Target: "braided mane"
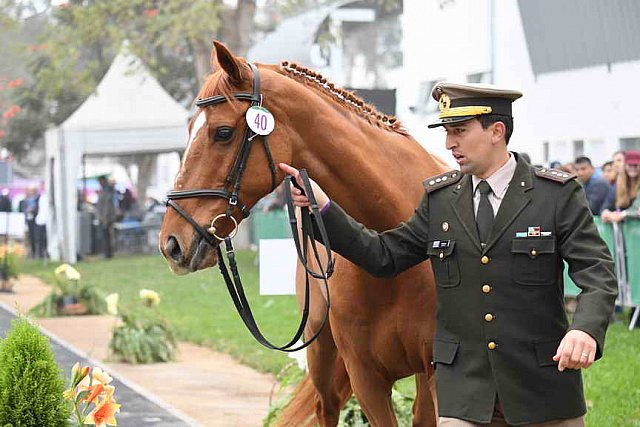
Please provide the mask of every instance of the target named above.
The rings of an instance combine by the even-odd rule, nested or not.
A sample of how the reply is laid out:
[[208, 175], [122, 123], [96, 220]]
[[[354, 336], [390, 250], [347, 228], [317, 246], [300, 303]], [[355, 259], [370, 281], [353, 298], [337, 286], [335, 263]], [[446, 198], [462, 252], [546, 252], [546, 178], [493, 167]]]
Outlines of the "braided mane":
[[321, 93], [334, 102], [354, 112], [364, 119], [370, 124], [405, 136], [409, 135], [400, 122], [396, 117], [383, 114], [376, 110], [374, 106], [366, 103], [359, 97], [352, 92], [343, 89], [336, 86], [321, 75], [307, 68], [297, 64], [285, 61], [280, 64], [280, 68], [283, 74], [301, 83], [313, 88], [318, 89]]

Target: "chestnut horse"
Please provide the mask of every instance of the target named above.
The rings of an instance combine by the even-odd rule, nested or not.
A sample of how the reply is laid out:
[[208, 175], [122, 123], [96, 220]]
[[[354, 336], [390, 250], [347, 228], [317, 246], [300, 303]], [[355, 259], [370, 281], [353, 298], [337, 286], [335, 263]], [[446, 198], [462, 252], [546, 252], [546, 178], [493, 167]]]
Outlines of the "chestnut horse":
[[[262, 147], [260, 135], [254, 140], [241, 181], [239, 198], [248, 209], [272, 190], [272, 162], [285, 162], [297, 168], [305, 168], [330, 196], [357, 220], [368, 227], [380, 231], [395, 227], [410, 217], [423, 194], [422, 180], [447, 170], [445, 163], [427, 152], [403, 130], [395, 119], [381, 114], [352, 94], [336, 87], [309, 69], [284, 62], [280, 65], [257, 65], [263, 104], [274, 116], [276, 124], [268, 139], [270, 154]], [[416, 374], [417, 394], [413, 410], [413, 425], [436, 426], [435, 394], [431, 359], [435, 312], [435, 286], [430, 264], [425, 262], [392, 279], [376, 279], [343, 258], [337, 257], [334, 273], [329, 282], [331, 305], [328, 322], [317, 340], [307, 348], [309, 372], [277, 422], [282, 425], [318, 424], [325, 426], [336, 426], [341, 408], [354, 392], [372, 426], [392, 426], [397, 424], [390, 397], [393, 382], [404, 377]], [[245, 112], [249, 105], [246, 99], [237, 99], [234, 94], [252, 92], [254, 74], [246, 60], [234, 56], [221, 44], [215, 42], [212, 57], [220, 67], [206, 79], [198, 98], [222, 95], [229, 101], [201, 107], [189, 124], [189, 140], [175, 184], [175, 190], [222, 188], [236, 158], [246, 125]], [[217, 265], [217, 253], [178, 212], [170, 208], [165, 215], [160, 235], [160, 250], [176, 274], [183, 274]], [[228, 200], [216, 197], [179, 199], [179, 206], [206, 229], [213, 219], [228, 210]], [[305, 336], [310, 337], [321, 324], [325, 300], [316, 280], [312, 287], [312, 308]], [[217, 233], [223, 236], [234, 228], [230, 220], [217, 222]], [[297, 279], [298, 292], [305, 280], [299, 264]], [[239, 222], [244, 218], [240, 209], [233, 209], [233, 216]], [[284, 180], [284, 173], [276, 171], [276, 183]]]

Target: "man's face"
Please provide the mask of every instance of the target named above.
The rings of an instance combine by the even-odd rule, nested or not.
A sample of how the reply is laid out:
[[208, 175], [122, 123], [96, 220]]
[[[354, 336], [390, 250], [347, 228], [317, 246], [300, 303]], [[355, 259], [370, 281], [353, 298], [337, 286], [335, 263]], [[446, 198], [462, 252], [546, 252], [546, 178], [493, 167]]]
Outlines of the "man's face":
[[449, 125], [443, 125], [447, 134], [446, 139], [446, 148], [451, 151], [460, 168], [461, 172], [478, 176], [482, 175], [490, 168], [493, 130], [492, 128], [495, 124], [483, 129], [481, 123], [476, 119], [472, 119], [461, 123]]
[[617, 175], [615, 170], [613, 164], [609, 164], [606, 166], [604, 166], [602, 172], [604, 177], [607, 181], [611, 183], [615, 181]]
[[615, 169], [617, 173], [622, 173], [624, 170], [625, 165], [624, 162], [625, 158], [623, 153], [619, 152], [613, 156], [614, 169]]
[[575, 163], [576, 173], [579, 181], [583, 184], [587, 183], [593, 174], [594, 170], [593, 166], [586, 162]]

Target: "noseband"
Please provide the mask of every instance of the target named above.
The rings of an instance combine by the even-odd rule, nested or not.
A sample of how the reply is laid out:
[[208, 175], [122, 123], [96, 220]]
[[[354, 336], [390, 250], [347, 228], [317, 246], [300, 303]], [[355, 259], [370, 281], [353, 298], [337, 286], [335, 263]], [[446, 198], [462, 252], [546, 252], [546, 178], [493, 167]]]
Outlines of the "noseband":
[[[225, 180], [224, 187], [212, 189], [175, 190], [167, 193], [167, 204], [191, 224], [201, 237], [217, 250], [219, 268], [235, 306], [244, 323], [257, 341], [268, 348], [288, 352], [293, 352], [305, 348], [317, 338], [327, 321], [330, 304], [327, 280], [333, 272], [334, 263], [327, 234], [306, 171], [300, 170], [301, 186], [289, 177], [285, 178], [285, 193], [292, 233], [299, 260], [306, 271], [306, 280], [302, 318], [294, 337], [285, 345], [277, 346], [268, 341], [259, 330], [245, 295], [237, 267], [234, 250], [231, 240], [237, 232], [238, 222], [233, 216], [236, 206], [245, 218], [249, 216], [249, 208], [240, 202], [239, 197], [241, 180], [245, 170], [253, 139], [259, 136], [246, 125], [243, 139], [230, 171]], [[225, 213], [216, 216], [211, 222], [210, 226], [207, 230], [179, 205], [176, 200], [200, 197], [217, 197], [227, 199], [228, 203]], [[310, 304], [309, 296], [310, 282], [309, 276], [323, 280], [326, 300], [324, 316], [320, 326], [313, 336], [300, 345], [295, 346], [302, 336], [307, 323]], [[290, 186], [295, 185], [309, 197], [310, 209], [302, 209], [302, 246], [298, 232], [298, 227]], [[249, 62], [253, 75], [253, 93], [235, 93], [231, 96], [238, 100], [251, 102], [251, 106], [261, 106], [263, 97], [260, 91], [260, 79], [257, 67]], [[270, 193], [277, 187], [276, 168], [267, 140], [267, 136], [262, 136], [262, 141], [270, 169], [272, 185]], [[195, 103], [197, 107], [203, 108], [229, 101], [225, 96], [216, 95], [210, 97], [198, 99]], [[234, 229], [225, 236], [218, 236], [216, 222], [225, 218], [232, 221]], [[316, 244], [315, 229], [319, 233], [326, 250], [327, 262], [323, 267]], [[320, 272], [313, 271], [308, 265], [308, 244], [310, 240]], [[227, 269], [219, 243], [224, 241], [233, 280]]]

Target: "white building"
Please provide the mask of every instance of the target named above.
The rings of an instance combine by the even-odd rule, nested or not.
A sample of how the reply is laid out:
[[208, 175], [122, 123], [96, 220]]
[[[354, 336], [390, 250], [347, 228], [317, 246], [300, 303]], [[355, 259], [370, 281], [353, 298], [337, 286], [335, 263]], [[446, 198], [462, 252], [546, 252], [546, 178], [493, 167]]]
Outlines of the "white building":
[[[403, 19], [404, 61], [405, 75], [399, 83], [398, 114], [415, 136], [430, 150], [437, 153], [444, 153], [444, 132], [440, 130], [427, 130], [426, 125], [436, 119], [437, 103], [429, 98], [433, 83], [440, 80], [493, 83], [499, 86], [521, 90], [525, 95], [514, 103], [514, 119], [515, 129], [510, 145], [511, 150], [530, 153], [533, 163], [547, 163], [554, 160], [568, 162], [580, 155], [588, 155], [596, 166], [609, 159], [615, 150], [640, 149], [640, 105], [640, 28], [636, 25], [640, 14], [640, 3], [633, 0], [600, 1], [596, 0], [518, 0], [405, 0]], [[445, 154], [444, 158], [451, 161], [451, 155]]]

